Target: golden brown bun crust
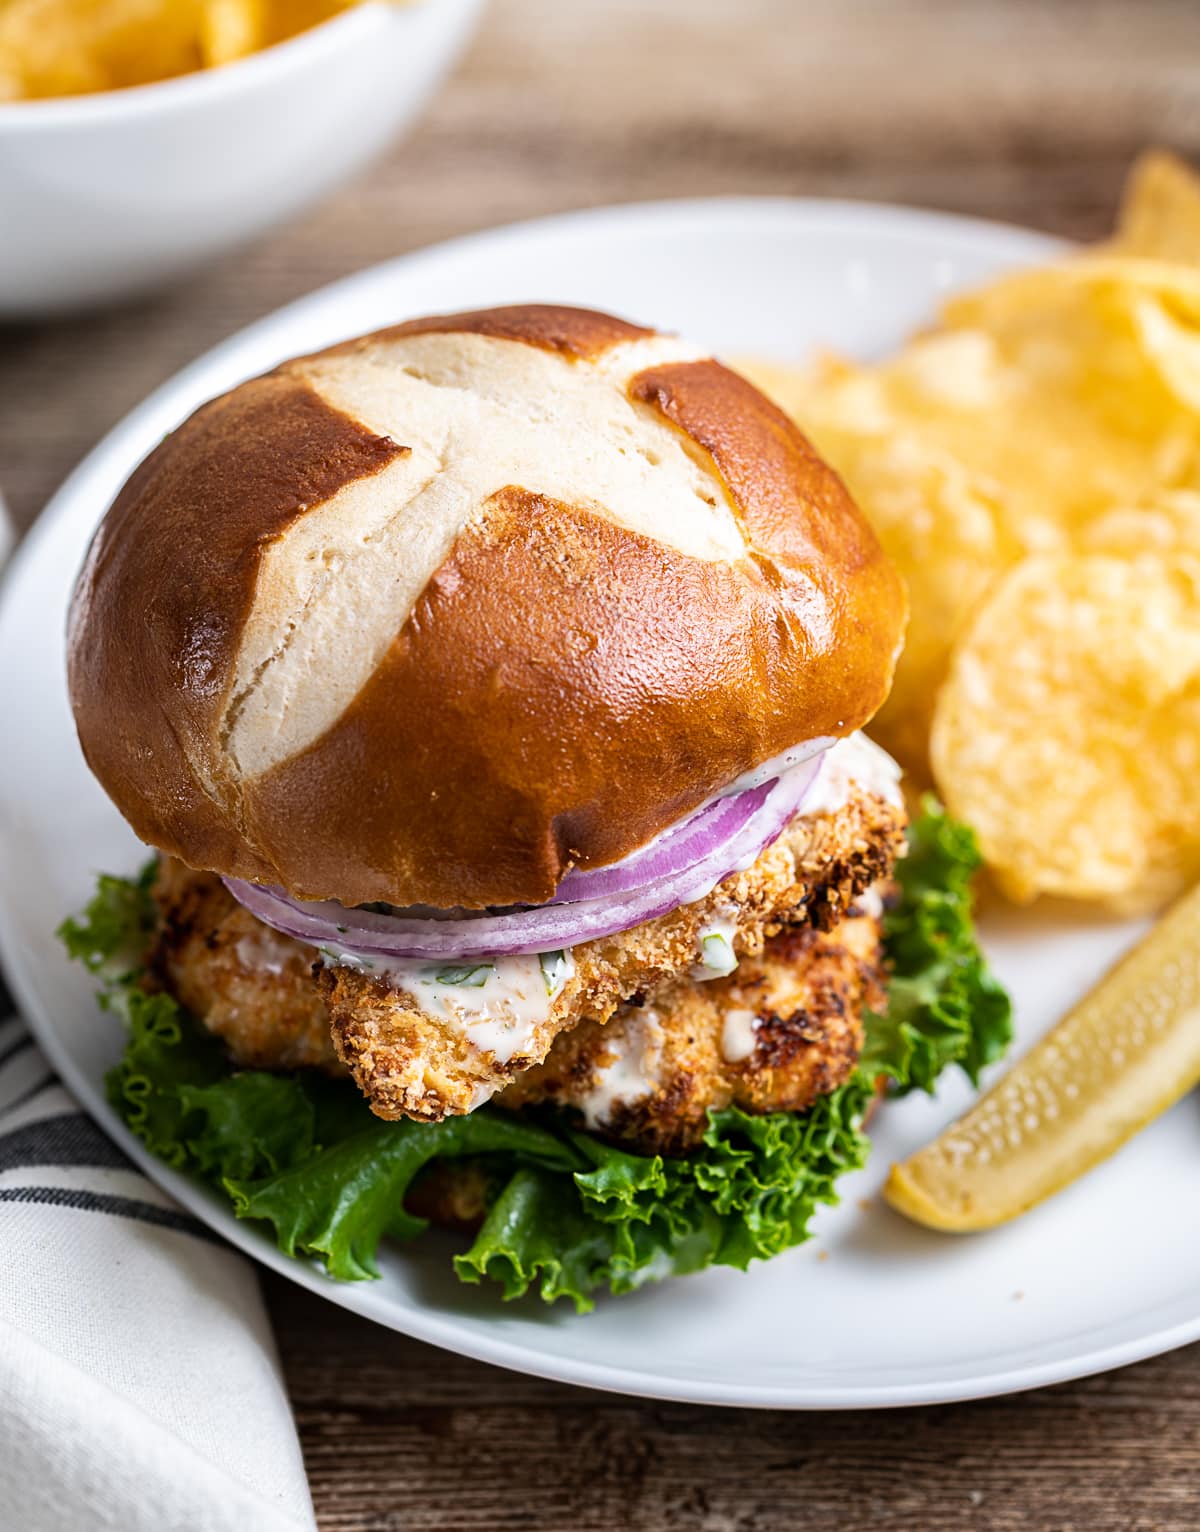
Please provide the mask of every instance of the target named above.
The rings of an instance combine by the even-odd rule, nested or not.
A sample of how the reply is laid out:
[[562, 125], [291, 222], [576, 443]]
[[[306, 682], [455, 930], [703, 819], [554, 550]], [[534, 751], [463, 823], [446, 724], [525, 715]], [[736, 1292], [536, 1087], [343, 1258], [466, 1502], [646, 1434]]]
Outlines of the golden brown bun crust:
[[77, 585], [69, 625], [68, 676], [77, 729], [89, 765], [140, 838], [198, 867], [270, 881], [275, 870], [256, 853], [238, 822], [236, 794], [197, 779], [192, 762], [207, 755], [228, 687], [231, 659], [253, 596], [260, 552], [314, 505], [351, 480], [376, 473], [405, 450], [341, 415], [297, 378], [274, 374], [247, 383], [204, 406], [155, 449], [128, 480], [97, 533]]
[[[594, 358], [615, 344], [652, 335], [653, 331], [604, 313], [563, 306], [528, 304], [421, 318], [388, 328], [363, 339], [372, 341], [420, 334], [468, 332], [520, 343], [530, 344], [580, 360]], [[362, 342], [352, 341], [337, 349], [355, 348]]]
[[287, 365], [205, 406], [154, 451], [125, 487], [99, 532], [78, 587], [71, 625], [70, 684], [80, 736], [91, 767], [141, 837], [191, 865], [286, 887], [305, 897], [471, 906], [545, 901], [571, 865], [596, 866], [623, 856], [740, 774], [806, 738], [852, 733], [885, 698], [905, 618], [903, 588], [840, 482], [785, 417], [741, 378], [708, 359], [648, 367], [624, 387], [636, 410], [670, 424], [713, 485], [709, 507], [726, 497], [746, 546], [735, 559], [702, 557], [632, 528], [594, 503], [562, 502], [523, 485], [499, 483], [465, 523], [363, 685], [329, 726], [266, 770], [242, 773], [226, 748], [237, 661], [266, 554], [348, 484], [388, 471], [411, 451], [397, 429], [384, 436], [325, 400], [306, 371], [331, 356], [378, 371], [405, 337], [468, 333], [551, 351], [572, 369], [593, 369], [611, 348], [639, 343], [653, 333], [600, 314], [532, 306], [412, 322]]

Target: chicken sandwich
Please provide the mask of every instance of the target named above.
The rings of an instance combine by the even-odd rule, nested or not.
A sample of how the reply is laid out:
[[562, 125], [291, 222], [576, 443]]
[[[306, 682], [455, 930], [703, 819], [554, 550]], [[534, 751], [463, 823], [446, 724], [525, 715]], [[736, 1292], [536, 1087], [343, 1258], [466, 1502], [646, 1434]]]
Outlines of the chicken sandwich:
[[903, 587], [843, 486], [790, 421], [740, 376], [685, 342], [593, 311], [525, 305], [409, 322], [285, 364], [200, 408], [137, 468], [103, 521], [80, 577], [69, 627], [70, 688], [80, 739], [92, 771], [156, 859], [140, 881], [109, 879], [67, 942], [106, 978], [132, 1029], [112, 1090], [127, 1120], [157, 1152], [226, 1187], [239, 1213], [271, 1222], [284, 1249], [321, 1255], [334, 1276], [372, 1275], [379, 1241], [437, 1222], [473, 1231], [459, 1274], [587, 1303], [589, 1292], [719, 1262], [741, 1265], [797, 1242], [840, 1171], [863, 1159], [862, 1120], [881, 1080], [926, 1085], [952, 1060], [973, 1072], [1004, 1044], [1008, 1007], [981, 965], [966, 911], [971, 839], [931, 805], [909, 835], [897, 768], [861, 731], [887, 695], [906, 620]]

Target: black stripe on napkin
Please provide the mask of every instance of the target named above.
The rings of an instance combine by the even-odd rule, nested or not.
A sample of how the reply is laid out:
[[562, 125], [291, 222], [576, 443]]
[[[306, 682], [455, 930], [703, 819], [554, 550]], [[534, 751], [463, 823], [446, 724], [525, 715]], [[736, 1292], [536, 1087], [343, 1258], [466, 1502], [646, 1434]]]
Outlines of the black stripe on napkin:
[[0, 1027], [7, 1040], [0, 1047], [0, 1120], [16, 1107], [23, 1104], [53, 1080], [53, 1074], [40, 1055], [32, 1038], [18, 1023], [14, 1029], [15, 1018], [11, 1018]]
[[27, 1166], [96, 1166], [126, 1168], [131, 1164], [126, 1156], [82, 1113], [66, 1113], [36, 1120], [5, 1132], [0, 1122], [0, 1172]]
[[7, 1064], [13, 1057], [22, 1052], [33, 1047], [33, 1040], [28, 1034], [23, 1033], [10, 1044], [0, 1052], [0, 1068]]
[[0, 1110], [0, 1123], [10, 1113], [29, 1102], [32, 1098], [55, 1083], [55, 1077], [51, 1071], [47, 1071], [32, 1083], [19, 1092], [16, 1096], [9, 1100], [5, 1100]]
[[129, 1218], [192, 1235], [219, 1246], [225, 1243], [199, 1221], [189, 1215], [132, 1198], [89, 1190], [42, 1186], [30, 1186], [15, 1188], [0, 1188], [0, 1202], [48, 1205], [101, 1212]]

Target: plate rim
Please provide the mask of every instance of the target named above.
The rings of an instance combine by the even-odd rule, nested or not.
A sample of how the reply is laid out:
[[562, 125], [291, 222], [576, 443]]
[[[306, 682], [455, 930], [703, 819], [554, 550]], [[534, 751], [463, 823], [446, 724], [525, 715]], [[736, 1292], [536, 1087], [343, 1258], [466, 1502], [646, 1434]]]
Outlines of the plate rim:
[[1030, 253], [1052, 255], [1073, 249], [1071, 242], [1042, 231], [1001, 220], [873, 200], [773, 195], [722, 195], [708, 197], [659, 198], [575, 209], [487, 227], [418, 248], [356, 270], [304, 293], [225, 336], [169, 375], [110, 427], [57, 486], [0, 571], [0, 604], [23, 564], [66, 511], [80, 484], [99, 471], [147, 421], [164, 412], [171, 401], [186, 394], [192, 381], [236, 355], [252, 341], [285, 326], [294, 314], [393, 272], [419, 271], [484, 245], [513, 242], [532, 236], [587, 230], [588, 226], [620, 225], [633, 218], [674, 224], [684, 217], [733, 221], [749, 213], [789, 219], [800, 213], [818, 224], [848, 226], [858, 223], [870, 230], [887, 223], [892, 234], [937, 234], [965, 249], [1001, 239], [1025, 245]]
[[[253, 1259], [351, 1312], [416, 1339], [492, 1365], [573, 1386], [672, 1402], [787, 1410], [890, 1408], [960, 1402], [1018, 1392], [1084, 1377], [1140, 1361], [1200, 1339], [1200, 1307], [1192, 1318], [1065, 1358], [995, 1370], [969, 1378], [863, 1385], [770, 1385], [695, 1379], [549, 1355], [497, 1335], [461, 1329], [456, 1318], [420, 1304], [403, 1310], [375, 1299], [371, 1284], [334, 1283], [314, 1264], [283, 1255], [256, 1227], [239, 1222], [207, 1189], [154, 1157], [129, 1130], [62, 1042], [41, 998], [4, 901], [0, 901], [0, 964], [20, 1013], [60, 1078], [137, 1166], [215, 1232]], [[792, 221], [799, 217], [846, 233], [931, 236], [961, 249], [1007, 241], [1035, 256], [1070, 248], [1050, 235], [1005, 222], [879, 202], [778, 196], [664, 199], [608, 205], [513, 222], [422, 247], [325, 284], [242, 327], [172, 374], [115, 424], [64, 479], [16, 550], [0, 579], [0, 620], [39, 550], [73, 509], [89, 481], [123, 459], [127, 470], [137, 461], [127, 450], [158, 417], [168, 418], [176, 400], [187, 398], [195, 379], [217, 372], [239, 353], [287, 326], [297, 313], [337, 299], [338, 295], [393, 274], [399, 286], [408, 274], [494, 244], [639, 223], [643, 230], [690, 220], [733, 224], [748, 215]]]

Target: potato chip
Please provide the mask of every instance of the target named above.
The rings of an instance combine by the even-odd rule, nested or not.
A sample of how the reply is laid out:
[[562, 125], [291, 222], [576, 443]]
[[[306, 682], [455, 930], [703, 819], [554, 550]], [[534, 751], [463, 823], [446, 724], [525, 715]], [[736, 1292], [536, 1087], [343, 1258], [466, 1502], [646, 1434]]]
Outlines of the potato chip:
[[[1107, 254], [1072, 259], [1012, 275], [948, 302], [944, 329], [917, 337], [896, 356], [874, 367], [825, 361], [802, 372], [773, 368], [749, 369], [798, 421], [843, 476], [910, 585], [912, 613], [907, 646], [890, 700], [877, 721], [877, 733], [911, 772], [927, 771], [927, 730], [956, 638], [998, 576], [1025, 556], [1087, 543], [1087, 528], [1116, 509], [1164, 503], [1164, 497], [1200, 492], [1200, 269]], [[1162, 510], [1145, 528], [1164, 534]]]
[[204, 0], [201, 39], [207, 65], [216, 65], [231, 62], [287, 39], [313, 27], [356, 4], [359, 0]]
[[1021, 366], [1021, 355], [1060, 380], [1074, 394], [1071, 363], [1084, 366], [1088, 389], [1083, 397], [1110, 425], [1131, 401], [1135, 407], [1133, 418], [1117, 428], [1139, 430], [1167, 423], [1171, 407], [1163, 409], [1153, 390], [1145, 393], [1139, 375], [1147, 362], [1177, 404], [1194, 414], [1200, 402], [1200, 268], [1152, 259], [1101, 254], [1077, 257], [1056, 266], [1020, 273], [948, 303], [943, 316], [948, 324], [984, 326]]
[[[1099, 388], [1081, 351], [1110, 349], [1115, 323], [1092, 307], [1088, 296], [1077, 328], [1091, 327], [1087, 346], [1040, 327], [1033, 343], [973, 326], [920, 337], [895, 358], [871, 369], [825, 366], [788, 379], [760, 371], [756, 374], [793, 414], [844, 478], [910, 586], [912, 612], [908, 638], [891, 698], [874, 726], [881, 740], [916, 775], [927, 775], [927, 731], [953, 643], [998, 575], [1028, 553], [1054, 551], [1069, 543], [1073, 527], [1115, 502], [1134, 503], [1163, 483], [1200, 481], [1200, 431], [1163, 383], [1140, 347], [1131, 316], [1121, 315], [1124, 375]], [[1073, 287], [1054, 281], [1052, 298], [1059, 306], [1073, 303]], [[1135, 393], [1154, 402], [1142, 419], [1132, 402]], [[1126, 400], [1121, 410], [1109, 408], [1112, 398]]]
[[1080, 260], [1009, 279], [946, 305], [946, 323], [987, 331], [1014, 386], [987, 429], [949, 441], [941, 421], [932, 427], [977, 470], [1002, 478], [1013, 533], [1042, 517], [1069, 532], [1115, 501], [1137, 501], [1164, 488], [1200, 486], [1200, 425], [1188, 376], [1190, 356], [1184, 349], [1188, 311], [1200, 312], [1200, 273], [1185, 272], [1176, 283], [1159, 263]]
[[[749, 363], [743, 370], [794, 416], [824, 456], [837, 467], [908, 584], [911, 614], [909, 630], [889, 700], [872, 725], [873, 735], [915, 775], [928, 779], [927, 738], [936, 692], [944, 677], [953, 638], [978, 605], [994, 578], [1024, 552], [1007, 534], [992, 491], [998, 487], [975, 478], [959, 459], [920, 434], [903, 400], [904, 386], [890, 371], [865, 370], [828, 356], [803, 372]], [[980, 374], [979, 356], [927, 368], [928, 381], [918, 380], [925, 360], [916, 360], [911, 389], [937, 388], [940, 377], [964, 371]], [[930, 354], [942, 348], [940, 338], [927, 343]]]
[[[877, 388], [871, 373], [834, 352], [820, 351], [801, 365], [780, 363], [760, 358], [743, 358], [735, 364], [738, 370], [796, 421], [801, 422], [833, 391], [836, 398], [836, 386], [857, 378], [865, 380], [868, 386]], [[863, 429], [861, 412], [854, 412], [848, 424]]]
[[1134, 319], [1144, 351], [1156, 364], [1165, 384], [1171, 389], [1180, 403], [1193, 412], [1200, 412], [1200, 325], [1195, 317], [1179, 313], [1161, 295], [1139, 294], [1132, 299]]
[[951, 811], [972, 825], [1001, 888], [1019, 901], [1044, 893], [1124, 902], [1165, 897], [1200, 873], [1200, 557], [1172, 550], [1131, 556], [1059, 554], [1027, 558], [1000, 580], [957, 647], [934, 713], [930, 748], [935, 777]]
[[0, 101], [106, 91], [163, 80], [211, 65], [229, 62], [301, 32], [343, 11], [358, 0], [104, 0], [0, 0]]
[[937, 691], [945, 676], [952, 643], [1000, 573], [1020, 552], [1009, 543], [994, 501], [955, 459], [934, 450], [917, 437], [896, 433], [858, 454], [836, 454], [854, 498], [866, 509], [884, 547], [903, 574], [909, 589], [910, 625], [890, 697], [872, 727], [880, 742], [919, 777], [928, 776], [927, 738]]
[[845, 478], [911, 588], [911, 626], [891, 698], [871, 728], [912, 773], [934, 771], [954, 811], [976, 824], [1004, 887], [1021, 899], [1045, 892], [1130, 902], [1163, 896], [1200, 863], [1200, 819], [1190, 800], [1200, 744], [1200, 642], [1193, 586], [1200, 555], [1200, 180], [1181, 162], [1160, 154], [1141, 161], [1125, 201], [1119, 235], [1105, 247], [1011, 274], [947, 301], [937, 330], [919, 335], [892, 358], [868, 367], [828, 358], [804, 369], [751, 368]]
[[264, 0], [206, 0], [201, 20], [200, 38], [205, 66], [219, 66], [249, 55], [263, 47], [266, 39], [266, 21]]
[[1179, 157], [1160, 150], [1149, 152], [1140, 157], [1130, 174], [1122, 200], [1114, 246], [1124, 253], [1200, 266], [1200, 177]]
[[261, 0], [262, 13], [263, 46], [269, 46], [305, 31], [358, 4], [361, 0]]
[[1151, 502], [1128, 506], [1117, 505], [1095, 517], [1079, 534], [1076, 544], [1085, 551], [1134, 555], [1148, 551], [1188, 551], [1200, 557], [1200, 491], [1177, 491], [1163, 494]]
[[12, 94], [24, 97], [60, 96], [107, 90], [150, 82], [198, 69], [202, 62], [198, 41], [199, 0], [116, 0], [100, 6], [92, 0], [9, 0], [0, 10], [0, 75], [18, 83]]

